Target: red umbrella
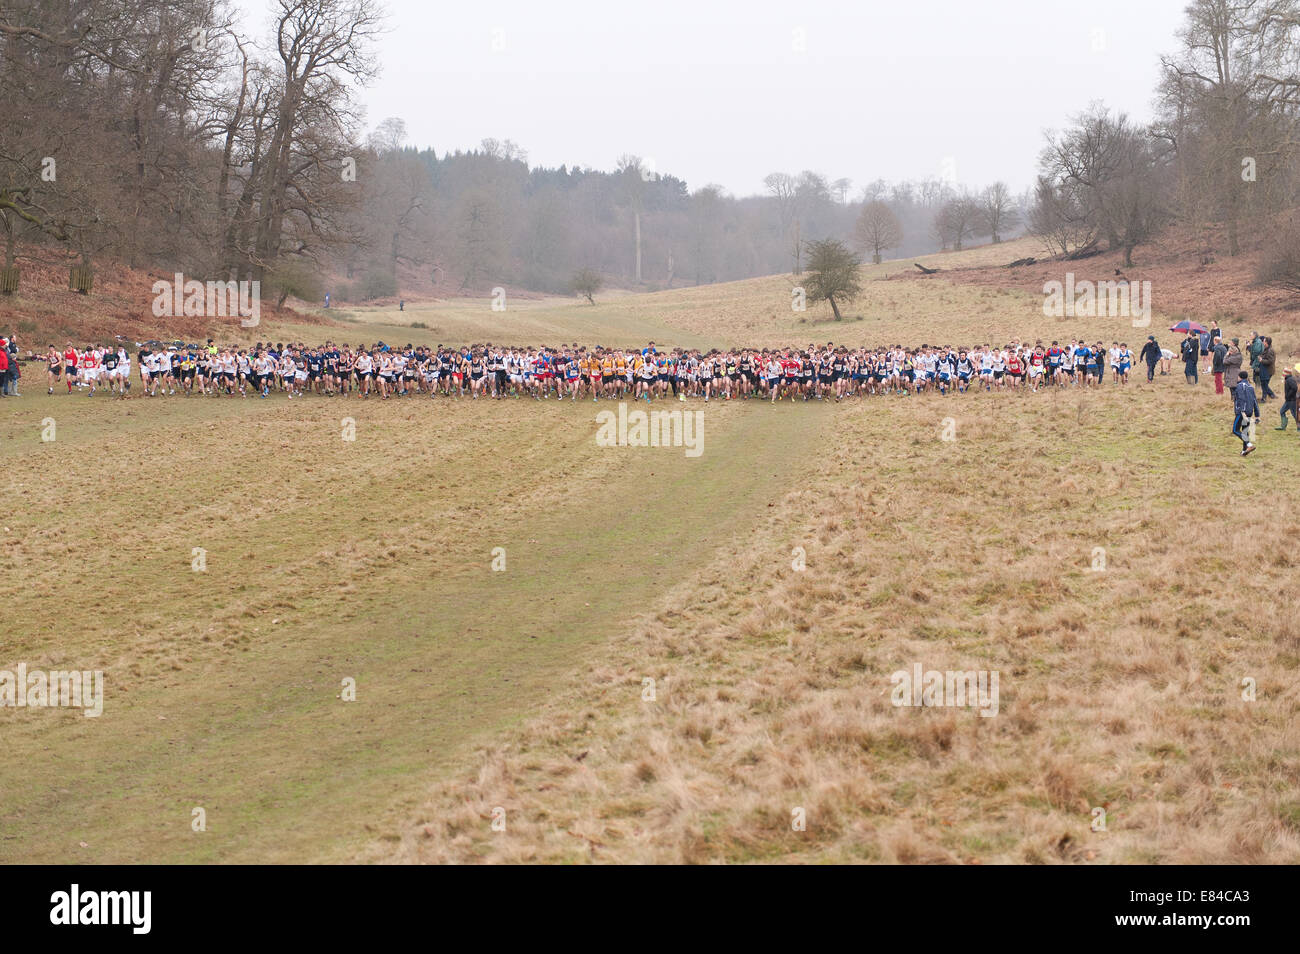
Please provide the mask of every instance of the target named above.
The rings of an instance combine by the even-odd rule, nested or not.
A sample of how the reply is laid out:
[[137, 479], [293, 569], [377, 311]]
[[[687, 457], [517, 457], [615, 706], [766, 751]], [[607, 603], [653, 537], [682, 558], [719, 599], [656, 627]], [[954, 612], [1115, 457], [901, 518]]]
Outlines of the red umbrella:
[[1198, 323], [1186, 320], [1183, 320], [1170, 327], [1170, 331], [1178, 332], [1186, 334], [1199, 334], [1206, 333], [1207, 329]]

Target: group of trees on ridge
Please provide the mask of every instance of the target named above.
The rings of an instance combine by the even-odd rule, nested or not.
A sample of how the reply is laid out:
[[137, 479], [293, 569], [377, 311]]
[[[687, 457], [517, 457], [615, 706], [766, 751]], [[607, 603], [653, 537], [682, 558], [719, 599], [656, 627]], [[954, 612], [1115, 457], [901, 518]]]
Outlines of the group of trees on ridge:
[[227, 0], [0, 0], [0, 291], [26, 256], [74, 259], [87, 266], [105, 258], [205, 279], [256, 279], [278, 297], [367, 299], [398, 294], [413, 274], [453, 293], [506, 285], [550, 292], [574, 290], [574, 278], [650, 288], [804, 271], [811, 242], [837, 241], [864, 261], [907, 256], [1034, 232], [1057, 254], [1074, 257], [1121, 249], [1127, 261], [1172, 222], [1193, 228], [1205, 259], [1241, 251], [1243, 236], [1268, 235], [1270, 251], [1260, 277], [1300, 285], [1300, 171], [1295, 160], [1300, 104], [1300, 0], [1192, 0], [1176, 51], [1162, 60], [1157, 116], [1147, 125], [1095, 103], [1046, 136], [1034, 187], [1017, 195], [1002, 181], [974, 191], [937, 177], [895, 183], [831, 178], [814, 171], [770, 173], [760, 194], [736, 197], [714, 183], [694, 187], [628, 153], [611, 169], [530, 166], [526, 152], [510, 140], [486, 139], [475, 150], [442, 152], [410, 144], [402, 118], [383, 119], [367, 136], [352, 91], [376, 75], [375, 43], [385, 24], [380, 0], [268, 0], [274, 16], [269, 37], [246, 36]]

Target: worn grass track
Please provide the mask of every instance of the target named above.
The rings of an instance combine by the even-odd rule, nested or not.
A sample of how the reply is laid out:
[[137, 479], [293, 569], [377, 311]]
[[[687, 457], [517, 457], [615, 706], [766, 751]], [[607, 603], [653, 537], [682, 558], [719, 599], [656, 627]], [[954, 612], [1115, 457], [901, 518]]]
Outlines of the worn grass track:
[[[816, 428], [793, 416], [763, 417], [712, 404], [704, 413], [707, 454], [688, 460], [681, 449], [596, 448], [592, 403], [350, 402], [358, 440], [342, 442], [338, 401], [258, 402], [203, 400], [117, 404], [37, 398], [4, 420], [8, 498], [16, 502], [2, 571], [28, 583], [11, 594], [12, 619], [0, 666], [104, 668], [109, 689], [105, 715], [97, 720], [57, 711], [0, 711], [8, 750], [0, 786], [0, 856], [31, 861], [276, 861], [336, 857], [393, 803], [415, 796], [452, 754], [515, 721], [545, 698], [553, 682], [668, 586], [709, 557], [727, 527], [746, 520], [792, 477], [782, 460], [811, 450]], [[138, 450], [113, 464], [86, 451], [107, 439]], [[49, 415], [60, 421], [57, 441], [39, 444], [39, 421]], [[189, 830], [190, 809], [205, 807], [209, 831], [199, 836]], [[357, 679], [358, 702], [338, 701], [344, 676]], [[206, 548], [207, 571], [191, 572], [191, 548]], [[494, 546], [506, 546], [506, 572], [489, 569]]]

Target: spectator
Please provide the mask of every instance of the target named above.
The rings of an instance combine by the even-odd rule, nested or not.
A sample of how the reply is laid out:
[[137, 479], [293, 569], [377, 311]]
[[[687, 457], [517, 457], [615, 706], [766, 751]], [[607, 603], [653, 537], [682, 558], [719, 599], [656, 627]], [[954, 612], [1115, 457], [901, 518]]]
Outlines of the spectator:
[[1233, 388], [1234, 404], [1234, 417], [1232, 433], [1242, 441], [1241, 456], [1246, 456], [1255, 449], [1255, 444], [1249, 440], [1249, 428], [1251, 421], [1258, 421], [1259, 409], [1254, 390], [1245, 371], [1240, 371], [1238, 384]]
[[1147, 363], [1148, 371], [1148, 382], [1153, 381], [1157, 364], [1161, 360], [1162, 350], [1157, 343], [1153, 335], [1149, 335], [1148, 340], [1140, 353], [1139, 358]]
[[1289, 367], [1284, 370], [1284, 403], [1280, 410], [1281, 424], [1276, 430], [1285, 431], [1288, 424], [1287, 417], [1288, 411], [1297, 422], [1297, 429], [1300, 430], [1300, 415], [1297, 411], [1297, 403], [1298, 389], [1297, 378], [1293, 370]]
[[6, 340], [0, 338], [0, 397], [6, 396], [8, 372], [9, 368], [9, 360]]
[[1210, 332], [1208, 330], [1199, 334], [1199, 353], [1205, 364], [1205, 369], [1202, 373], [1209, 373], [1209, 366], [1208, 361], [1210, 352], [1213, 346], [1213, 343]]
[[1185, 379], [1190, 386], [1198, 383], [1198, 363], [1201, 353], [1201, 346], [1200, 339], [1192, 334], [1188, 334], [1180, 346], [1180, 351], [1184, 364]]
[[1224, 370], [1224, 360], [1230, 348], [1220, 338], [1215, 338], [1212, 353], [1212, 369], [1216, 395], [1224, 394], [1223, 380]]
[[1261, 389], [1261, 400], [1266, 401], [1277, 396], [1268, 385], [1274, 373], [1276, 361], [1276, 354], [1272, 346], [1272, 337], [1265, 337], [1262, 339], [1264, 346], [1259, 357], [1259, 367], [1258, 378]]
[[1224, 359], [1223, 364], [1223, 376], [1228, 385], [1229, 391], [1233, 389], [1241, 371], [1244, 357], [1239, 345], [1239, 339], [1233, 338]]
[[0, 376], [0, 390], [10, 396], [19, 396], [17, 389], [17, 381], [20, 375], [18, 357], [18, 348], [15, 337], [11, 335], [3, 339], [2, 347], [6, 350], [7, 372]]
[[1161, 347], [1161, 375], [1168, 375], [1170, 372], [1171, 362], [1175, 356], [1172, 350]]
[[1252, 339], [1247, 350], [1250, 360], [1250, 366], [1253, 379], [1257, 386], [1259, 383], [1259, 357], [1262, 353], [1264, 349], [1264, 342], [1263, 338], [1259, 336], [1257, 332], [1252, 332]]

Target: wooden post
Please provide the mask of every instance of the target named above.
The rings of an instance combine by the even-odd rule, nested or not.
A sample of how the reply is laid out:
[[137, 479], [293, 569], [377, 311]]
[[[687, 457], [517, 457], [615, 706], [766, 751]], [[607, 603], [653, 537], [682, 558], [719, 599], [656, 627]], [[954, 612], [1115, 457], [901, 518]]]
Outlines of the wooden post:
[[0, 293], [7, 294], [15, 294], [19, 285], [20, 272], [16, 266], [6, 267], [0, 266]]
[[70, 267], [69, 288], [79, 294], [88, 295], [93, 287], [93, 268], [87, 263]]

